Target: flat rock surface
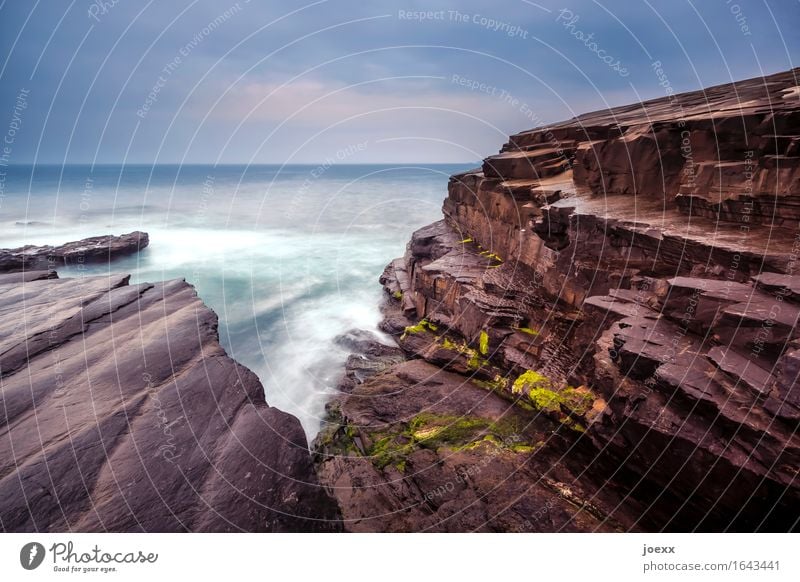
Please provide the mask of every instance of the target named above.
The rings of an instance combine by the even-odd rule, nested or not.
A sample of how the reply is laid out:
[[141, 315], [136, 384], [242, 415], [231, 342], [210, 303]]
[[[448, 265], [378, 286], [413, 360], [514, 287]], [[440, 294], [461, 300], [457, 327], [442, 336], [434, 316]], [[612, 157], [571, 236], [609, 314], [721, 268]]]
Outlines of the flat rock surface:
[[338, 530], [337, 509], [317, 483], [299, 420], [266, 404], [260, 382], [252, 372], [228, 358], [217, 339], [217, 316], [200, 301], [192, 287], [183, 280], [129, 285], [127, 275], [73, 279], [0, 280], [0, 380], [3, 414], [0, 418], [0, 528], [5, 531], [313, 531]]

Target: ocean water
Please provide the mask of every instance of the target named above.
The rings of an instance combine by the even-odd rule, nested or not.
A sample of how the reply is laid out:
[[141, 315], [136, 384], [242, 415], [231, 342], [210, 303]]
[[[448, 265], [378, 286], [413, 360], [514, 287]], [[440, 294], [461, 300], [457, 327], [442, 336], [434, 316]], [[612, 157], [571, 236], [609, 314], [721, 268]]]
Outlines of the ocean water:
[[[448, 176], [470, 166], [437, 165], [425, 166], [326, 165], [314, 166], [73, 166], [14, 166], [7, 168], [0, 204], [0, 247], [15, 247], [27, 244], [59, 244], [91, 236], [143, 230], [150, 234], [150, 246], [139, 254], [112, 263], [110, 271], [132, 273], [132, 282], [185, 278], [220, 318], [220, 340], [229, 354], [259, 375], [270, 404], [299, 417], [310, 439], [319, 431], [325, 403], [335, 391], [347, 353], [332, 342], [337, 335], [355, 327], [377, 331], [381, 290], [377, 280], [387, 262], [402, 254], [412, 231], [440, 218]], [[96, 275], [108, 272], [109, 266], [58, 269], [61, 277]]]

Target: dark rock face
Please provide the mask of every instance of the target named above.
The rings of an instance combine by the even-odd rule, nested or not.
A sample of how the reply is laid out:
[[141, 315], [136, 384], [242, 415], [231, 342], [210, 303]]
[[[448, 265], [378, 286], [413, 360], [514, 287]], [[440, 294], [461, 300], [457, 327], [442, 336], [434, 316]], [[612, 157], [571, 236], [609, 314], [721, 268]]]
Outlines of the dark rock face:
[[[389, 264], [380, 280], [387, 292], [385, 331], [393, 334], [411, 361], [370, 377], [331, 406], [331, 427], [320, 446], [321, 468], [322, 482], [334, 489], [349, 529], [493, 529], [588, 530], [610, 527], [681, 531], [783, 531], [797, 529], [799, 520], [800, 414], [800, 286], [800, 113], [796, 93], [798, 69], [765, 78], [586, 115], [564, 123], [518, 134], [478, 169], [451, 178], [442, 221], [415, 232], [404, 257]], [[466, 466], [478, 466], [493, 451], [481, 478], [465, 480], [445, 511], [423, 504], [420, 474], [453, 480], [443, 467], [453, 455]], [[566, 511], [548, 524], [533, 519], [547, 504], [537, 488], [556, 473], [579, 507], [592, 507], [593, 523]], [[520, 453], [482, 404], [491, 399], [527, 428], [514, 434], [539, 445]], [[512, 466], [526, 468], [513, 473], [534, 496], [531, 506], [514, 505], [514, 490], [500, 487]], [[505, 507], [487, 501], [486, 488], [509, 496]], [[475, 444], [485, 433], [464, 429], [461, 419], [491, 435], [492, 446]], [[462, 430], [446, 431], [440, 425], [448, 423]], [[412, 365], [417, 375], [401, 372]]]
[[14, 249], [0, 249], [0, 273], [24, 270], [56, 269], [60, 266], [99, 263], [108, 262], [116, 258], [136, 253], [148, 246], [149, 242], [148, 233], [137, 231], [118, 236], [108, 235], [93, 237], [55, 247], [51, 246], [36, 246], [30, 245]]
[[55, 279], [47, 272], [0, 275], [0, 368], [4, 414], [0, 420], [0, 526], [5, 531], [333, 531], [340, 529], [337, 507], [318, 485], [302, 428], [295, 418], [267, 405], [257, 376], [228, 357], [218, 342], [216, 314], [203, 305], [191, 286], [181, 280], [152, 284], [128, 285], [128, 276]]

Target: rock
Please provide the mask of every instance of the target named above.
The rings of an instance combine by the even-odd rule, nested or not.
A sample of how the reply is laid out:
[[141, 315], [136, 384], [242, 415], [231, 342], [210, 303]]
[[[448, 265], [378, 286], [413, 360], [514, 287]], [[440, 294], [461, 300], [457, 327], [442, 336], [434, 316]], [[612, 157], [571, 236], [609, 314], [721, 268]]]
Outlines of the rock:
[[[526, 522], [534, 532], [597, 528], [591, 521], [580, 523], [563, 513], [546, 523], [530, 519], [539, 514], [534, 506], [516, 505], [509, 520], [497, 519], [485, 488], [515, 465], [534, 498], [542, 501], [544, 469], [538, 458], [513, 457], [502, 437], [497, 449], [470, 446], [482, 435], [465, 431], [454, 441], [427, 446], [415, 429], [438, 431], [443, 427], [414, 417], [430, 409], [450, 419], [473, 413], [488, 422], [496, 417], [479, 406], [475, 390], [486, 390], [498, 407], [504, 401], [512, 416], [530, 420], [530, 439], [548, 427], [561, 438], [544, 440], [543, 456], [577, 498], [596, 503], [596, 513], [651, 531], [786, 531], [797, 527], [800, 401], [800, 311], [797, 280], [797, 229], [800, 223], [800, 108], [794, 97], [799, 69], [766, 77], [584, 115], [566, 122], [516, 134], [480, 167], [451, 177], [443, 209], [444, 219], [414, 233], [404, 256], [391, 262], [380, 279], [388, 295], [383, 328], [396, 336], [409, 361], [367, 379], [337, 401], [320, 466], [322, 483], [334, 489], [352, 530], [471, 529], [516, 530]], [[452, 459], [493, 469], [478, 479], [457, 480], [447, 460]], [[612, 510], [590, 484], [604, 481], [603, 492], [623, 495], [624, 503]], [[423, 493], [448, 489], [448, 496], [430, 500]], [[588, 454], [577, 474], [573, 462]], [[514, 497], [515, 490], [500, 488], [502, 495]]]
[[[356, 532], [489, 531], [619, 531], [635, 528], [634, 524], [617, 522], [614, 513], [621, 500], [612, 491], [577, 477], [586, 459], [574, 435], [553, 433], [560, 427], [548, 419], [515, 406], [463, 377], [446, 372], [418, 359], [396, 365], [391, 371], [370, 379], [336, 401], [338, 429], [317, 440], [320, 480], [330, 486], [338, 500], [347, 530]], [[565, 440], [575, 453], [570, 463], [561, 463], [557, 455]]]
[[354, 353], [366, 356], [377, 357], [397, 355], [403, 352], [395, 345], [390, 345], [381, 341], [376, 334], [365, 330], [356, 329], [352, 329], [334, 338], [334, 343]]
[[770, 397], [765, 404], [765, 408], [780, 418], [796, 423], [800, 420], [800, 392], [797, 388], [800, 384], [800, 346], [795, 342], [786, 351], [778, 362], [777, 367], [778, 376], [775, 388]]
[[51, 246], [36, 246], [30, 245], [14, 249], [0, 249], [0, 273], [21, 270], [54, 269], [60, 266], [99, 263], [105, 263], [120, 257], [136, 253], [148, 246], [149, 242], [148, 233], [137, 231], [118, 236], [108, 235], [93, 237], [55, 247]]
[[46, 279], [53, 279], [58, 278], [56, 271], [48, 270], [17, 272], [0, 274], [0, 285], [9, 284], [21, 283]]
[[781, 296], [796, 302], [800, 301], [800, 275], [795, 275], [776, 273], [763, 273], [753, 278], [758, 288], [776, 296]]
[[202, 303], [191, 286], [182, 280], [130, 285], [126, 275], [72, 279], [29, 278], [8, 281], [22, 274], [3, 275], [0, 286], [0, 363], [4, 415], [0, 420], [0, 514], [4, 531], [328, 531], [340, 529], [337, 508], [317, 482], [303, 431], [297, 419], [266, 404], [261, 383], [252, 372], [228, 358], [218, 341], [216, 315]]

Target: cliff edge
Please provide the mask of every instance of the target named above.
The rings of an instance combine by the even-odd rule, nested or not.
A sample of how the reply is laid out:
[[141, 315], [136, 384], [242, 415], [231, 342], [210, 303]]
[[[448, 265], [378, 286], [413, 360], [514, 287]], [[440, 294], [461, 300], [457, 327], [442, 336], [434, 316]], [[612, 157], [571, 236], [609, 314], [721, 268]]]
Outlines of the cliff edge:
[[0, 528], [4, 531], [135, 531], [158, 532], [193, 531], [334, 531], [340, 529], [336, 505], [318, 485], [299, 420], [266, 404], [261, 384], [254, 374], [228, 357], [218, 342], [216, 315], [202, 303], [191, 286], [182, 280], [130, 285], [128, 275], [58, 279], [53, 271], [28, 271], [0, 275], [0, 383], [2, 387], [2, 414], [0, 418]]
[[390, 263], [381, 279], [387, 293], [385, 330], [394, 335], [409, 361], [398, 365], [365, 354], [352, 363], [345, 394], [330, 405], [330, 426], [317, 443], [321, 479], [338, 498], [349, 530], [607, 531], [612, 530], [788, 531], [798, 528], [800, 500], [800, 325], [800, 89], [797, 70], [584, 115], [567, 122], [516, 134], [478, 169], [451, 177], [442, 221], [415, 232], [404, 256]]

